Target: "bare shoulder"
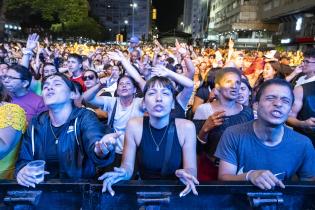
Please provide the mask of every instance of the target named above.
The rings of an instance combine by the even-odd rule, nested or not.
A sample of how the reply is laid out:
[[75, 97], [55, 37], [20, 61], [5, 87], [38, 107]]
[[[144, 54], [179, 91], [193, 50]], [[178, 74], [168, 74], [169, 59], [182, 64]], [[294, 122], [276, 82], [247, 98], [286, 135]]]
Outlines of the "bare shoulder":
[[302, 86], [298, 86], [294, 88], [294, 93], [297, 94], [301, 94], [302, 93], [303, 95], [303, 87]]
[[196, 134], [195, 125], [191, 121], [184, 119], [175, 119], [176, 128], [177, 132], [178, 139], [181, 146], [183, 146], [187, 141], [192, 142], [196, 139]]
[[177, 130], [181, 130], [184, 131], [189, 129], [190, 132], [191, 129], [195, 129], [195, 127], [192, 121], [186, 119], [176, 118], [175, 121], [176, 126]]
[[126, 134], [133, 139], [136, 143], [138, 145], [140, 144], [143, 130], [143, 117], [134, 117], [129, 120], [127, 126], [127, 132]]
[[143, 117], [134, 117], [130, 119], [129, 120], [127, 126], [129, 128], [136, 129], [134, 128], [139, 128], [140, 125], [142, 129], [143, 121]]

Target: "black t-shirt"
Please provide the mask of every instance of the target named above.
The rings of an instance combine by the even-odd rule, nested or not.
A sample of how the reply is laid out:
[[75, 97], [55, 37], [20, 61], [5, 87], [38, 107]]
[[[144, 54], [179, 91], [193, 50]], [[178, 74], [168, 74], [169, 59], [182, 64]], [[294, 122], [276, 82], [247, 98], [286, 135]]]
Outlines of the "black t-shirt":
[[63, 130], [66, 128], [66, 124], [63, 125], [59, 127], [55, 127], [50, 124], [48, 127], [46, 137], [47, 139], [45, 147], [46, 157], [46, 171], [50, 172], [50, 174], [46, 177], [49, 178], [59, 178], [60, 172], [59, 162], [58, 153], [58, 146], [60, 139], [56, 140], [56, 136], [58, 138]]
[[202, 99], [203, 99], [205, 103], [208, 99], [210, 91], [210, 88], [205, 86], [200, 86], [202, 87], [199, 87], [197, 91], [195, 96], [197, 96]]

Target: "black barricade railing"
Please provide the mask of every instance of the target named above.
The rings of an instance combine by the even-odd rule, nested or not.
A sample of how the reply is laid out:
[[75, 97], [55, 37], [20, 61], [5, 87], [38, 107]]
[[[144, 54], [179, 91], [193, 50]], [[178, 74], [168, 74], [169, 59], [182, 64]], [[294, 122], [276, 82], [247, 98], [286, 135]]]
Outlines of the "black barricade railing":
[[199, 195], [196, 196], [191, 193], [184, 197], [179, 197], [179, 193], [183, 190], [185, 186], [178, 182], [164, 181], [130, 181], [120, 182], [112, 187], [116, 191], [114, 198], [108, 193], [101, 193], [102, 186], [101, 182], [82, 180], [77, 181], [67, 180], [51, 180], [37, 185], [36, 188], [27, 188], [19, 186], [15, 181], [10, 181], [0, 180], [0, 210], [5, 209], [59, 209], [63, 210], [68, 209], [160, 209], [295, 209], [315, 209], [315, 182], [293, 182], [285, 183], [286, 189], [281, 189], [276, 186], [273, 190], [263, 191], [247, 182], [217, 182], [201, 183], [197, 188]]

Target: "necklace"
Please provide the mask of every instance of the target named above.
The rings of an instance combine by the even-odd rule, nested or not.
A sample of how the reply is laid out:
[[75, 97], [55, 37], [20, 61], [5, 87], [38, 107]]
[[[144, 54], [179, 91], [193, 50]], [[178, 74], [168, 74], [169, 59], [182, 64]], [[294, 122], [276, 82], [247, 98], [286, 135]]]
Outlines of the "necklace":
[[149, 130], [154, 143], [156, 147], [156, 150], [158, 153], [159, 149], [159, 148], [161, 144], [162, 143], [166, 133], [168, 129], [169, 123], [167, 126], [166, 130], [165, 130], [163, 135], [158, 145], [153, 135], [151, 130], [151, 126], [149, 122]]
[[52, 127], [52, 123], [50, 121], [50, 128], [55, 140], [55, 144], [58, 144], [59, 143], [59, 139], [54, 132]]

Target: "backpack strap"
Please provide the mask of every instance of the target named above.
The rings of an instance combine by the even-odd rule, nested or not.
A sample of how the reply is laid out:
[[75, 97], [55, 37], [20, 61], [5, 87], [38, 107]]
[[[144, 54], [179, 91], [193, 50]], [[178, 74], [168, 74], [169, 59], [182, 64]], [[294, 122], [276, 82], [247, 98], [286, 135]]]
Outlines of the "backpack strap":
[[170, 123], [167, 135], [167, 140], [164, 159], [163, 165], [161, 171], [161, 175], [164, 176], [168, 174], [168, 165], [170, 158], [172, 150], [174, 138], [175, 126], [175, 119], [171, 119], [173, 120], [170, 120]]
[[117, 107], [117, 103], [118, 99], [116, 99], [113, 109], [110, 119], [108, 125], [110, 128], [113, 128], [114, 119]]

